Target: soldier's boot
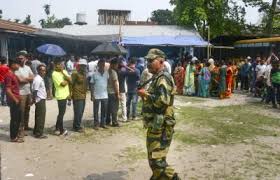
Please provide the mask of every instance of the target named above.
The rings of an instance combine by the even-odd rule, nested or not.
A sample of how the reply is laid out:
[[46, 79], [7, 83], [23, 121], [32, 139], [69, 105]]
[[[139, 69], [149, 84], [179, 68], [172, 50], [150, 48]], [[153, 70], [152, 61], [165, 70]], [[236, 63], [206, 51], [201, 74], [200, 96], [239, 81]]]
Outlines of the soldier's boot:
[[171, 180], [181, 180], [177, 173], [175, 173]]

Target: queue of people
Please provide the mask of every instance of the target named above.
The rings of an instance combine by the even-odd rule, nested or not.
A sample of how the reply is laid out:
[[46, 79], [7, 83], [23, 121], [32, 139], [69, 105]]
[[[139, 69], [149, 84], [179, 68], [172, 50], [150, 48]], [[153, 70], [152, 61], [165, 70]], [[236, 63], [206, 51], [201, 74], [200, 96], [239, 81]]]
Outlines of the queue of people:
[[[138, 114], [137, 110], [138, 100], [137, 90], [140, 83], [145, 90], [149, 87], [149, 79], [152, 79], [152, 75], [149, 71], [144, 58], [129, 58], [128, 60], [122, 57], [103, 58], [97, 57], [88, 59], [78, 57], [70, 56], [68, 60], [62, 59], [56, 59], [52, 61], [40, 61], [39, 57], [28, 54], [26, 51], [20, 51], [17, 55], [16, 60], [10, 60], [7, 66], [7, 59], [1, 56], [0, 75], [0, 86], [1, 102], [2, 106], [9, 105], [11, 112], [11, 140], [14, 142], [23, 142], [27, 131], [33, 130], [34, 137], [39, 138], [48, 138], [44, 133], [44, 126], [46, 119], [46, 100], [51, 100], [54, 96], [57, 102], [58, 112], [56, 121], [54, 134], [64, 136], [68, 135], [68, 131], [64, 126], [64, 117], [67, 106], [73, 104], [73, 131], [78, 132], [84, 132], [82, 122], [84, 111], [86, 107], [86, 98], [89, 90], [91, 99], [93, 103], [93, 127], [96, 131], [100, 128], [108, 129], [108, 126], [119, 127], [121, 122], [126, 122], [137, 119]], [[265, 60], [258, 57], [254, 60], [250, 57], [238, 62], [226, 61], [215, 61], [212, 57], [208, 60], [200, 61], [195, 57], [187, 56], [181, 61], [176, 62], [169, 59], [163, 62], [165, 72], [174, 76], [177, 94], [182, 95], [204, 97], [217, 97], [221, 99], [230, 98], [232, 94], [237, 89], [243, 92], [251, 92], [254, 96], [259, 97], [266, 103], [271, 103], [275, 109], [280, 103], [280, 79], [279, 60], [274, 54]], [[35, 125], [33, 129], [29, 125], [29, 119], [30, 107], [35, 104]]]
[[[108, 129], [108, 126], [116, 127], [120, 126], [119, 122], [128, 122], [137, 118], [137, 105], [138, 101], [137, 88], [140, 82], [141, 74], [145, 68], [145, 64], [141, 61], [135, 58], [129, 58], [128, 61], [122, 57], [106, 58], [97, 58], [89, 60], [77, 57], [72, 57], [67, 61], [60, 59], [55, 59], [47, 64], [24, 51], [19, 51], [15, 60], [10, 60], [8, 65], [5, 64], [7, 60], [1, 56], [0, 76], [1, 88], [1, 93], [5, 98], [1, 98], [2, 105], [8, 104], [11, 111], [11, 142], [24, 142], [24, 136], [28, 135], [27, 131], [33, 130], [33, 134], [35, 138], [43, 139], [48, 137], [44, 133], [44, 127], [46, 119], [46, 101], [56, 97], [58, 112], [54, 132], [55, 135], [64, 136], [68, 135], [68, 131], [64, 126], [64, 117], [67, 106], [73, 104], [73, 131], [78, 132], [84, 132], [82, 122], [84, 111], [86, 107], [86, 97], [89, 90], [93, 106], [93, 127], [96, 131], [100, 128]], [[35, 124], [33, 129], [29, 125], [29, 121], [30, 107], [35, 104]], [[143, 77], [152, 76], [146, 69]], [[120, 119], [118, 113], [120, 108]]]
[[207, 61], [200, 61], [195, 57], [188, 56], [186, 60], [186, 67], [181, 66], [184, 63], [179, 63], [174, 72], [174, 76], [176, 83], [177, 89], [177, 93], [181, 95], [196, 96], [205, 98], [208, 97], [218, 97], [222, 99], [230, 97], [233, 91], [233, 87], [235, 76], [237, 75], [236, 66], [230, 62], [225, 63], [224, 61], [216, 62], [211, 58]]
[[275, 54], [273, 54], [267, 58], [262, 58], [258, 55], [254, 60], [249, 56], [243, 60], [237, 61], [214, 61], [213, 57], [208, 60], [200, 61], [195, 57], [188, 56], [181, 62], [179, 62], [174, 72], [174, 77], [177, 89], [177, 94], [191, 96], [196, 96], [205, 98], [208, 97], [219, 97], [220, 99], [229, 98], [235, 90], [239, 90], [244, 93], [250, 93], [252, 96], [261, 98], [261, 101], [269, 104], [271, 102], [273, 107], [277, 108], [280, 103], [280, 94], [279, 83], [280, 85], [279, 60]]

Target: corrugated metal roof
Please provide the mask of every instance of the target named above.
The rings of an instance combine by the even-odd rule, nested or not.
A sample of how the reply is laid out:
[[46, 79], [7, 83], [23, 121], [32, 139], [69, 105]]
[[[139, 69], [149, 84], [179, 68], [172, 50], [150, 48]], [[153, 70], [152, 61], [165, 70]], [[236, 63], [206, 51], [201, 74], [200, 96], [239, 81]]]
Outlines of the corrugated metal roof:
[[60, 38], [68, 39], [73, 40], [89, 41], [100, 42], [108, 42], [117, 41], [119, 37], [117, 34], [107, 35], [83, 35], [85, 36], [77, 35], [73, 35], [62, 33], [52, 31], [44, 29], [41, 29], [33, 33], [34, 35], [47, 37]]
[[37, 31], [37, 29], [33, 27], [26, 25], [18, 23], [12, 22], [5, 20], [0, 20], [0, 29], [6, 31], [12, 31], [26, 33], [32, 33], [36, 31]]
[[[178, 26], [162, 25], [125, 25], [121, 27], [122, 36], [129, 37], [134, 37], [155, 36], [194, 36], [201, 37], [198, 32], [195, 31], [190, 29], [186, 29]], [[56, 32], [61, 33], [72, 35], [106, 35], [119, 34], [119, 29], [121, 28], [117, 25], [86, 25], [82, 26], [76, 25], [72, 25], [70, 26], [65, 26], [64, 28], [58, 29], [59, 28], [52, 29], [48, 29], [48, 30]]]

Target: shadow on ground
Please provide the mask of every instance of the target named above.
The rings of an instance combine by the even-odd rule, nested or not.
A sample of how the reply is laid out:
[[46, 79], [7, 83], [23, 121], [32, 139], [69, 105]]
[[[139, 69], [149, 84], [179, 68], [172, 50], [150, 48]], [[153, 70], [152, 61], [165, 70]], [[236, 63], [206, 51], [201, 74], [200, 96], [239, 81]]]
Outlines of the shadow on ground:
[[[86, 118], [88, 119], [83, 119], [81, 123], [81, 126], [85, 128], [86, 127], [88, 128], [93, 127], [93, 119], [92, 119]], [[73, 125], [73, 120], [64, 120], [64, 127], [70, 130], [72, 129]]]
[[0, 141], [9, 142], [10, 140], [10, 136], [6, 134], [2, 133], [0, 133]]
[[112, 172], [108, 172], [100, 174], [91, 174], [84, 178], [83, 180], [125, 180], [125, 178], [123, 176], [127, 175], [129, 173], [126, 171], [110, 171]]

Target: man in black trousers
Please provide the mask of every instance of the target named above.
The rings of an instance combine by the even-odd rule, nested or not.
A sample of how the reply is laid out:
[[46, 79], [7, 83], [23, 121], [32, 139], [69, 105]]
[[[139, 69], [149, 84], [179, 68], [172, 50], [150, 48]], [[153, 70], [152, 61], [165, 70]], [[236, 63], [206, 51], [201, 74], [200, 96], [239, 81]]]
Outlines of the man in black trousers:
[[10, 108], [10, 119], [11, 117], [10, 124], [10, 134], [11, 142], [21, 143], [24, 142], [23, 138], [19, 136], [19, 128], [21, 121], [20, 95], [19, 92], [19, 82], [15, 74], [15, 73], [19, 68], [19, 62], [15, 60], [9, 60], [9, 67], [10, 69], [6, 76], [4, 80], [5, 89], [7, 96], [7, 101]]

